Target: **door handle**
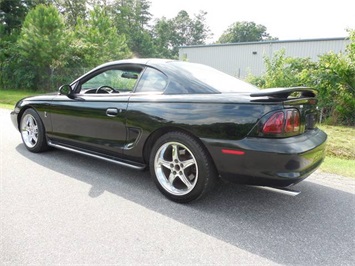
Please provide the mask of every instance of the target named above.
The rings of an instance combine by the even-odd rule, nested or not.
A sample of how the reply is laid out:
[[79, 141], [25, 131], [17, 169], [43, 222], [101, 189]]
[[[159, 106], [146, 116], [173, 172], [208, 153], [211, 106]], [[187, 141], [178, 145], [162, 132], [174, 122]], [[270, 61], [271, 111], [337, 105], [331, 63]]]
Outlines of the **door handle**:
[[119, 111], [117, 108], [108, 108], [106, 111], [106, 115], [110, 117], [114, 117], [116, 116], [121, 112], [122, 112], [121, 108]]

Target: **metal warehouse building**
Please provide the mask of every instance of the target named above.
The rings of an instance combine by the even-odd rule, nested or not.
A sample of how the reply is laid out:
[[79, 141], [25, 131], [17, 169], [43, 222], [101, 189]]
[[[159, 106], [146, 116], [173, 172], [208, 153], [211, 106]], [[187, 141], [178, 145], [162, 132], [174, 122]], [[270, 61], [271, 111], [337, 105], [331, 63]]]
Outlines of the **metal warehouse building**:
[[251, 42], [227, 44], [200, 45], [192, 46], [184, 46], [179, 48], [179, 60], [186, 60], [190, 62], [206, 64], [229, 74], [240, 78], [244, 78], [250, 73], [257, 76], [261, 75], [265, 71], [264, 62], [264, 57], [272, 58], [275, 52], [284, 49], [286, 56], [305, 58], [310, 58], [315, 61], [318, 61], [318, 56], [329, 52], [337, 53], [346, 51], [346, 47], [351, 41], [345, 38], [328, 38], [326, 39], [311, 39], [299, 40], [277, 41], [271, 41]]

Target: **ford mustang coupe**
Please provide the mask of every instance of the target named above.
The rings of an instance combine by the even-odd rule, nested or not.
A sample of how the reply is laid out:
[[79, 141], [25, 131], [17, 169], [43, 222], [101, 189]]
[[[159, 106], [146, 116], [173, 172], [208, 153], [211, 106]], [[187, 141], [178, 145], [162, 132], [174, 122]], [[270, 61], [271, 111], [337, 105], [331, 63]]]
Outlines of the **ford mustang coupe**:
[[218, 178], [227, 179], [237, 183], [281, 189], [296, 184], [311, 174], [324, 160], [327, 135], [317, 127], [318, 111], [317, 107], [316, 90], [304, 87], [267, 89], [261, 90], [249, 84], [204, 65], [161, 59], [129, 59], [104, 64], [90, 71], [68, 85], [61, 86], [58, 93], [26, 98], [18, 102], [11, 114], [12, 122], [21, 134], [24, 145], [30, 152], [42, 152], [51, 147], [72, 151], [137, 169], [149, 168], [151, 175], [159, 190], [168, 198], [177, 202], [187, 202], [198, 199], [212, 188]]

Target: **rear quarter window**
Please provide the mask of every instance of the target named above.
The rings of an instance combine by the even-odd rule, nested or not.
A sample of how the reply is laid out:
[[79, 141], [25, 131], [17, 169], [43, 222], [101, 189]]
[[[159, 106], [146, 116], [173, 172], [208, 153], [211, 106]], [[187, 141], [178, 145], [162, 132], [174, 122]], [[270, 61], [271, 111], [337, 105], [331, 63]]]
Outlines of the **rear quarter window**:
[[153, 68], [147, 67], [149, 68], [146, 68], [141, 77], [137, 86], [136, 91], [137, 92], [163, 92], [165, 89], [168, 82], [168, 80], [166, 76], [161, 72]]

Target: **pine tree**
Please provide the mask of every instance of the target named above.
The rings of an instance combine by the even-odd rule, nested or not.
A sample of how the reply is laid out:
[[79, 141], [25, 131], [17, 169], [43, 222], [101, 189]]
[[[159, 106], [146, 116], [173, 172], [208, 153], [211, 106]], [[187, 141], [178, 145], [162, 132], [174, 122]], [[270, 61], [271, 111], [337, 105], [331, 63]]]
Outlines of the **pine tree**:
[[[51, 77], [55, 69], [63, 64], [62, 60], [61, 60], [66, 48], [66, 40], [65, 27], [63, 19], [54, 6], [46, 6], [41, 4], [37, 6], [28, 13], [23, 24], [20, 36], [17, 41], [17, 45], [19, 56], [19, 64], [24, 67], [18, 71], [27, 72], [24, 76], [27, 83], [26, 87], [30, 86], [33, 88], [47, 89], [51, 84]], [[15, 73], [20, 76], [25, 73]]]
[[97, 6], [89, 13], [89, 19], [86, 21], [79, 19], [74, 34], [75, 39], [74, 44], [76, 48], [76, 53], [81, 59], [83, 67], [93, 67], [108, 61], [117, 60], [130, 57], [132, 52], [128, 48], [124, 34], [117, 34], [117, 30], [115, 26], [113, 26], [110, 19], [106, 14], [105, 9]]

